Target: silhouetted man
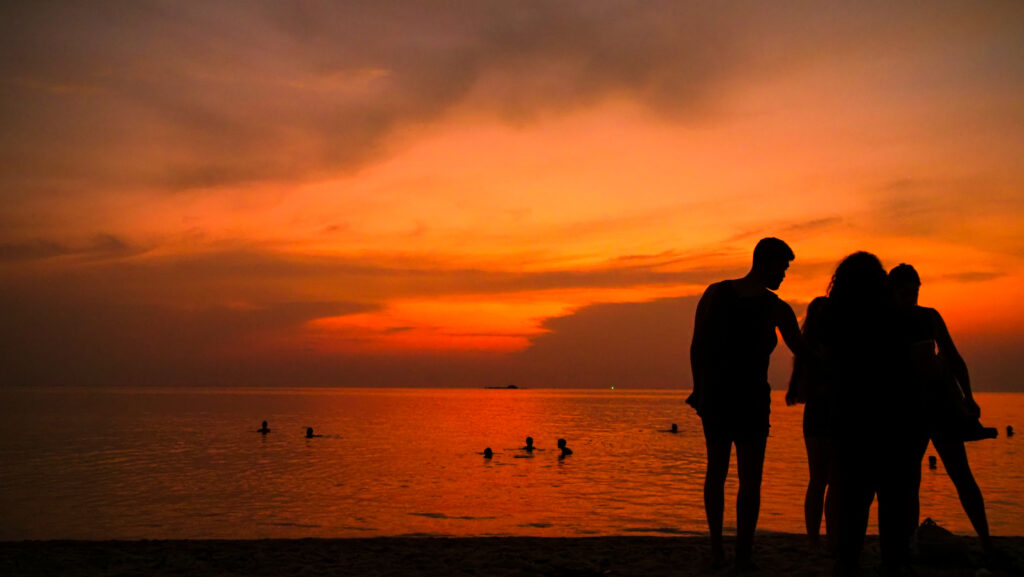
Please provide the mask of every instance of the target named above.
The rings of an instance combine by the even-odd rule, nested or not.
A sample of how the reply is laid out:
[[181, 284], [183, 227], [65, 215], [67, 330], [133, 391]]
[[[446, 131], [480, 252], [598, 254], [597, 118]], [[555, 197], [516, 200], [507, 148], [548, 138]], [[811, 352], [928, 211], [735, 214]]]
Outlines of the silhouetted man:
[[704, 489], [704, 497], [714, 566], [722, 566], [725, 560], [722, 539], [724, 507], [724, 486], [728, 472], [732, 445], [736, 445], [738, 475], [736, 564], [740, 569], [752, 568], [752, 544], [760, 507], [760, 489], [769, 424], [770, 392], [767, 376], [770, 356], [777, 343], [776, 328], [780, 331], [787, 346], [796, 354], [803, 354], [803, 341], [793, 309], [772, 292], [779, 288], [795, 255], [787, 244], [777, 238], [763, 238], [754, 248], [752, 268], [743, 278], [713, 283], [705, 291], [698, 304], [690, 353], [694, 390], [686, 402], [695, 408], [702, 420], [708, 460]]

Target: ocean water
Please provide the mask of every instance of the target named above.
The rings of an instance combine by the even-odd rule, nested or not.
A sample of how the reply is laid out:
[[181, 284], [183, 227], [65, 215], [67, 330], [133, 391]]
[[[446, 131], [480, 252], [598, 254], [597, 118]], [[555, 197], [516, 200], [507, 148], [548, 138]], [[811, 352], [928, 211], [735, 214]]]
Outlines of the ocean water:
[[[683, 402], [686, 391], [385, 389], [53, 389], [0, 389], [0, 540], [65, 539], [368, 537], [417, 534], [461, 536], [509, 535], [556, 536], [701, 533], [705, 530], [702, 497], [704, 450], [699, 420]], [[1000, 427], [1000, 438], [967, 444], [970, 462], [985, 496], [993, 535], [1024, 535], [1024, 454], [1021, 437], [1006, 438], [1005, 426], [1024, 422], [1024, 394], [979, 394], [985, 424]], [[803, 532], [802, 502], [808, 472], [800, 427], [802, 407], [787, 408], [778, 392], [773, 397], [772, 432], [767, 452], [759, 529]], [[941, 464], [934, 472], [923, 465], [922, 513], [959, 534], [973, 533]], [[560, 460], [555, 443], [564, 437], [575, 454]], [[519, 449], [529, 434], [539, 449], [530, 457]], [[726, 530], [734, 524], [733, 497], [727, 497]], [[267, 419], [273, 432], [263, 436], [255, 431]], [[320, 438], [304, 439], [305, 427], [314, 427]], [[735, 462], [726, 491], [735, 494]], [[488, 461], [480, 454], [488, 445], [496, 454]], [[677, 422], [679, 434], [665, 431]]]

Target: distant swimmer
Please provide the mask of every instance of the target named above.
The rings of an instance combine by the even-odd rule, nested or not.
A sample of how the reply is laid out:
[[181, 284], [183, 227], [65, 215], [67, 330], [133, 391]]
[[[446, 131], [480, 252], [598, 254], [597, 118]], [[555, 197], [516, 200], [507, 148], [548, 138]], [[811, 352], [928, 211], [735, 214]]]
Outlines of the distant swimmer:
[[934, 470], [938, 469], [937, 468], [937, 457], [935, 456], [929, 456], [928, 459], [928, 463], [929, 469]]
[[256, 431], [264, 435], [270, 432], [267, 421], [262, 421], [262, 427]]
[[1014, 434], [1014, 430], [1012, 425], [1008, 425], [1006, 428], [1006, 433], [1007, 437], [1012, 437]]
[[558, 439], [557, 444], [560, 451], [560, 457], [564, 457], [573, 454], [573, 451], [567, 447], [566, 440], [564, 439]]
[[314, 430], [312, 427], [308, 427], [306, 430], [305, 438], [310, 439], [308, 438], [313, 438], [322, 437], [322, 435], [314, 434]]
[[670, 429], [664, 431], [662, 432], [667, 432], [675, 434], [679, 433], [678, 429], [678, 425], [675, 423], [673, 423]]
[[533, 452], [535, 449], [534, 445], [534, 441], [532, 437], [528, 436], [525, 440], [526, 444], [521, 450], [528, 452]]
[[488, 447], [483, 451], [483, 455], [485, 459], [490, 459], [493, 457], [493, 453], [492, 448]]

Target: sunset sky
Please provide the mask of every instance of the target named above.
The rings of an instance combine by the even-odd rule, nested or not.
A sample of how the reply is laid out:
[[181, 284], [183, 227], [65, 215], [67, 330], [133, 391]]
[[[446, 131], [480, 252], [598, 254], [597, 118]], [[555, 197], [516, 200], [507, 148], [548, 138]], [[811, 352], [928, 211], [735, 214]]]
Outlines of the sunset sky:
[[[691, 387], [687, 353], [696, 299], [709, 282], [743, 275], [759, 237], [780, 236], [798, 255], [779, 293], [801, 316], [808, 300], [824, 292], [837, 261], [854, 250], [874, 251], [887, 267], [911, 262], [922, 275], [921, 303], [942, 312], [980, 390], [1024, 390], [1024, 2], [707, 2], [563, 1], [359, 2], [4, 2], [0, 15], [0, 385], [163, 385]], [[784, 388], [786, 351], [781, 344], [772, 384]]]

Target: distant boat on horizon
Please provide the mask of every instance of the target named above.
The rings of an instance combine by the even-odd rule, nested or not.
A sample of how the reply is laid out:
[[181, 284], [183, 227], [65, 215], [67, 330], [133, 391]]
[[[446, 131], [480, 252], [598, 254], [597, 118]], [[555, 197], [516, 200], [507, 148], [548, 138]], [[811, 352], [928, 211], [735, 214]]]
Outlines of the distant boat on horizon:
[[487, 389], [498, 389], [502, 390], [511, 389], [518, 389], [520, 388], [516, 385], [514, 384], [510, 384], [506, 386], [489, 386], [484, 388]]

